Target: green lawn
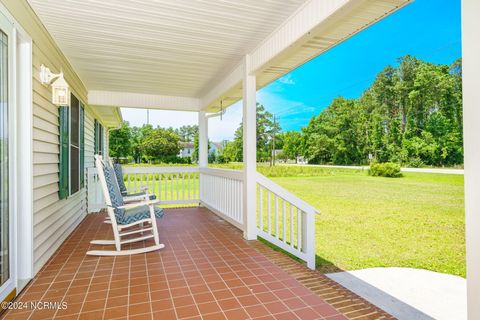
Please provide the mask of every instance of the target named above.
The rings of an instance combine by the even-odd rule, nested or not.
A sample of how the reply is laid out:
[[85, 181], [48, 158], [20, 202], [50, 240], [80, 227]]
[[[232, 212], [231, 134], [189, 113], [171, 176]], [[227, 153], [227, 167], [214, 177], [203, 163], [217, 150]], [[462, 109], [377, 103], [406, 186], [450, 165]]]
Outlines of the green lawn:
[[435, 271], [465, 276], [465, 254], [463, 192], [463, 176], [425, 173], [405, 173], [403, 178], [392, 178], [370, 177], [365, 172], [354, 170], [347, 171], [329, 169], [326, 174], [315, 176], [289, 177], [272, 177], [273, 180], [319, 209], [321, 213], [316, 222], [317, 267], [326, 272], [342, 269], [349, 270], [371, 267], [392, 266], [422, 268]]

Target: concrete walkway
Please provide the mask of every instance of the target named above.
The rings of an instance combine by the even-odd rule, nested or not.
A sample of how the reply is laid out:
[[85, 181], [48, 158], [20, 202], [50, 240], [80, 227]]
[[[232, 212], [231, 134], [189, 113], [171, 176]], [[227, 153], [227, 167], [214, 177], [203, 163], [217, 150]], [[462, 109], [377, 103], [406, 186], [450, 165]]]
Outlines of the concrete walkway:
[[462, 320], [467, 319], [466, 288], [466, 280], [461, 277], [419, 269], [403, 268], [371, 268], [360, 270], [327, 274], [328, 277], [399, 319], [404, 320], [423, 320], [427, 319], [446, 320]]

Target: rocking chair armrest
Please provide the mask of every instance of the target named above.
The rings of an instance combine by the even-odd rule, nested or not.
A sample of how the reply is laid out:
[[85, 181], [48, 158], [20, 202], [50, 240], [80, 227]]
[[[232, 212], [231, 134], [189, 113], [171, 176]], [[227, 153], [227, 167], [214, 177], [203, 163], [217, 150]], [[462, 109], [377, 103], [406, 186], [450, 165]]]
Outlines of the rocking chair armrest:
[[154, 200], [150, 201], [142, 201], [131, 203], [124, 204], [123, 206], [119, 206], [116, 208], [121, 209], [128, 209], [140, 206], [146, 206], [144, 205], [152, 206], [159, 203], [161, 201], [157, 200]]
[[141, 186], [134, 188], [129, 188], [129, 192], [134, 193], [139, 192], [143, 192], [148, 193], [148, 188], [149, 190], [148, 186], [144, 185], [145, 186]]
[[140, 201], [148, 201], [151, 195], [152, 194], [145, 193], [144, 195], [130, 196], [124, 196], [123, 199], [124, 202], [127, 203], [135, 202]]

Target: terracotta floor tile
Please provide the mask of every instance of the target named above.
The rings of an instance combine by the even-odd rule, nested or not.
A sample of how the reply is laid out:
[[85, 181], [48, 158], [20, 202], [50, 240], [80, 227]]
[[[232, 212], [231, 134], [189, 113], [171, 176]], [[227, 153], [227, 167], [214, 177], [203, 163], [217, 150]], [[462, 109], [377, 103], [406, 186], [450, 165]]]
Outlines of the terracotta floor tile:
[[195, 302], [192, 296], [184, 296], [182, 297], [174, 297], [173, 300], [174, 305], [176, 308], [181, 307], [183, 307], [193, 305], [195, 304]]
[[250, 317], [244, 309], [240, 308], [239, 309], [229, 310], [224, 312], [225, 316], [226, 314], [227, 319], [231, 319], [242, 320], [249, 319]]
[[119, 307], [109, 308], [105, 309], [104, 318], [107, 319], [113, 319], [117, 318], [124, 317], [128, 316], [128, 307], [126, 306], [117, 306]]
[[158, 291], [151, 291], [150, 293], [151, 299], [152, 301], [157, 300], [165, 299], [167, 298], [171, 298], [171, 295], [169, 290], [160, 290]]
[[201, 303], [196, 305], [202, 315], [213, 313], [217, 313], [221, 311], [220, 307], [219, 306], [216, 302], [209, 302], [205, 303]]
[[128, 320], [150, 320], [154, 319], [152, 313], [146, 313], [148, 314], [131, 315], [128, 316]]
[[[24, 313], [9, 311], [0, 318], [5, 319], [15, 318], [46, 319], [87, 319], [98, 320], [103, 318], [120, 320], [171, 319], [239, 319], [289, 319], [315, 319], [346, 320], [338, 311], [312, 291], [304, 286], [301, 277], [307, 278], [315, 276], [318, 283], [339, 296], [352, 296], [359, 304], [358, 311], [366, 308], [367, 303], [320, 274], [316, 275], [281, 253], [274, 251], [257, 241], [245, 242], [240, 231], [204, 208], [168, 209], [164, 218], [158, 222], [159, 234], [166, 247], [160, 251], [129, 256], [107, 257], [85, 256], [87, 250], [103, 248], [89, 244], [92, 239], [108, 239], [113, 237], [110, 225], [103, 223], [105, 214], [89, 214], [16, 300], [21, 301], [62, 300], [67, 302], [69, 307], [65, 310], [38, 310]], [[153, 242], [149, 241], [124, 246], [126, 248], [140, 248]], [[283, 269], [276, 265], [276, 261], [282, 261]], [[354, 312], [354, 307], [347, 310]]]
[[276, 314], [285, 312], [289, 311], [287, 307], [281, 302], [280, 301], [276, 301], [274, 302], [270, 302], [263, 305], [268, 309], [271, 314]]
[[103, 310], [105, 306], [106, 302], [105, 298], [100, 300], [90, 301], [86, 301], [83, 305], [81, 312], [87, 312], [99, 310]]
[[145, 302], [143, 303], [131, 305], [131, 303], [128, 307], [128, 314], [131, 315], [135, 315], [147, 313], [151, 313], [151, 306], [149, 302]]
[[129, 297], [125, 295], [126, 296], [113, 297], [109, 297], [106, 301], [106, 308], [110, 308], [127, 305], [129, 300]]
[[200, 315], [199, 314], [199, 312], [196, 306], [194, 305], [190, 305], [190, 306], [174, 308], [177, 314], [178, 319], [183, 319], [192, 317]]
[[216, 312], [218, 313], [211, 313], [206, 315], [202, 315], [202, 319], [205, 320], [223, 320], [227, 319], [225, 315], [221, 312]]
[[222, 310], [230, 310], [240, 308], [241, 306], [237, 299], [233, 298], [228, 298], [230, 299], [219, 300], [218, 303], [220, 306]]
[[177, 318], [176, 314], [174, 309], [155, 311], [154, 310], [153, 317], [154, 319], [169, 320], [176, 320]]
[[152, 306], [152, 310], [154, 313], [158, 311], [167, 310], [172, 309], [174, 306], [172, 299], [164, 299], [162, 300], [152, 301], [151, 304]]

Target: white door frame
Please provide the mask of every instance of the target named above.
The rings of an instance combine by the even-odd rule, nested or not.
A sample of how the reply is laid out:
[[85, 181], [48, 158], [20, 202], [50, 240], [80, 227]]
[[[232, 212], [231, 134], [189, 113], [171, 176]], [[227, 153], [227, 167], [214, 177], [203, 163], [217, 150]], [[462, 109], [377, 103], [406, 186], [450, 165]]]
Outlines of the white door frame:
[[8, 256], [9, 264], [9, 277], [7, 281], [0, 286], [0, 297], [3, 301], [17, 286], [16, 277], [16, 234], [15, 230], [16, 224], [15, 218], [16, 206], [16, 187], [15, 174], [16, 170], [15, 165], [15, 135], [14, 131], [15, 125], [15, 114], [14, 110], [16, 105], [15, 84], [16, 79], [15, 74], [16, 37], [14, 27], [10, 20], [0, 12], [0, 29], [8, 36], [8, 59], [7, 63], [8, 75], [8, 131], [8, 168], [9, 172], [8, 177], [9, 193], [8, 198], [9, 218], [8, 222], [9, 242]]
[[0, 3], [0, 28], [9, 36], [8, 49], [9, 59], [8, 63], [9, 99], [9, 207], [10, 220], [9, 227], [10, 246], [9, 250], [10, 278], [0, 288], [0, 300], [3, 301], [14, 289], [18, 293], [28, 282], [33, 276], [33, 164], [32, 129], [32, 41], [29, 35], [15, 20], [4, 6]]

